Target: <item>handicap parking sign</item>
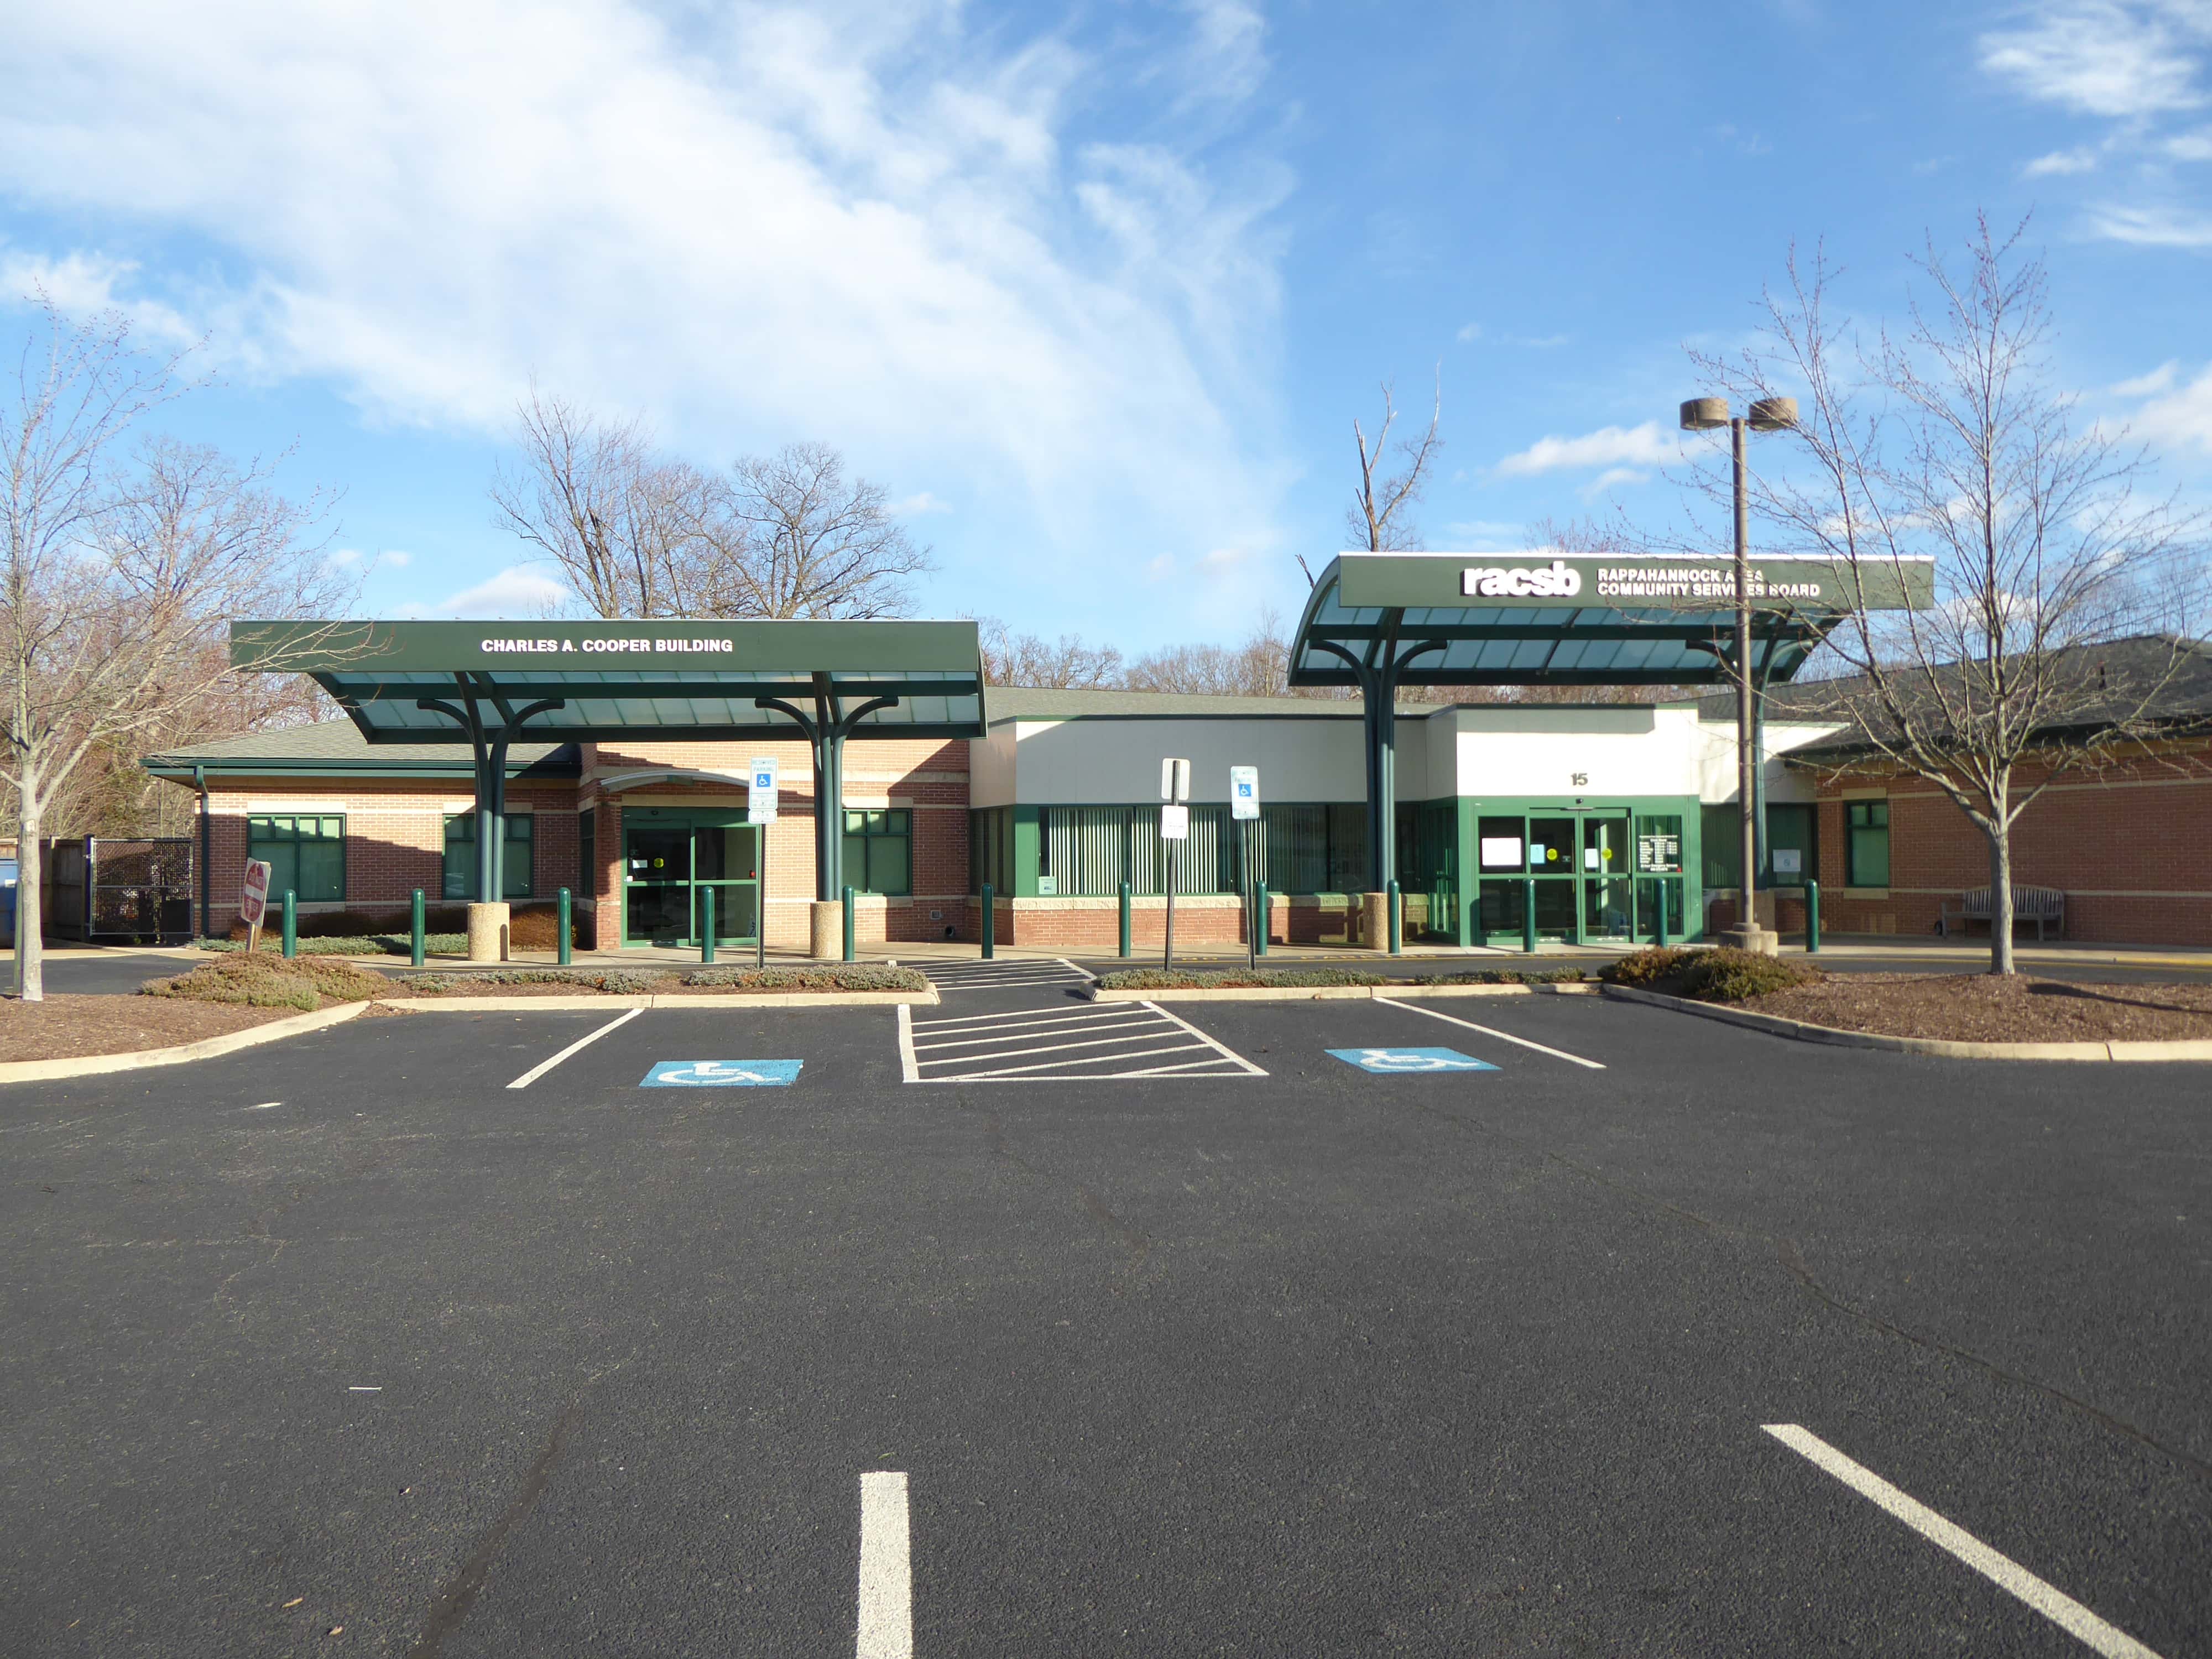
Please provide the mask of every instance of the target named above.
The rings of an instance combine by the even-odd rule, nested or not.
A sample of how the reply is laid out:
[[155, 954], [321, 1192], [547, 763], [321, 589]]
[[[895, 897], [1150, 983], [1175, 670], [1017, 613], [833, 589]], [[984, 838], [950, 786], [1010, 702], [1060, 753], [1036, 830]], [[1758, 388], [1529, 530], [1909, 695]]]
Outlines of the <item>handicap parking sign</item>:
[[1401, 1074], [1497, 1070], [1497, 1066], [1447, 1047], [1329, 1049], [1329, 1054], [1370, 1073]]
[[804, 1060], [703, 1060], [661, 1061], [654, 1064], [639, 1087], [728, 1087], [787, 1086], [795, 1082]]

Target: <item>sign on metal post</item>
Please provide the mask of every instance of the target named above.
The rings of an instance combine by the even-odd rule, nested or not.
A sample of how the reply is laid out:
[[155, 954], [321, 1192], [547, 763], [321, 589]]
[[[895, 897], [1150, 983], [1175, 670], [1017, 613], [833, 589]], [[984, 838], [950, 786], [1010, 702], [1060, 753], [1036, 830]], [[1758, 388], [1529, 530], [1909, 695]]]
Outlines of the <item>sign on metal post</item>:
[[1163, 844], [1165, 879], [1165, 905], [1164, 921], [1164, 968], [1171, 970], [1172, 963], [1177, 846], [1188, 837], [1188, 807], [1191, 768], [1188, 758], [1163, 758], [1161, 764], [1161, 809], [1160, 836]]
[[778, 761], [773, 757], [755, 757], [750, 763], [748, 783], [747, 822], [750, 824], [766, 824], [776, 822], [778, 799]]
[[1261, 817], [1258, 769], [1254, 766], [1231, 766], [1230, 769], [1231, 817], [1236, 821], [1256, 820]]
[[1164, 802], [1188, 802], [1190, 792], [1191, 763], [1186, 758], [1162, 758], [1160, 799]]
[[265, 861], [248, 860], [246, 865], [240, 899], [240, 916], [249, 928], [247, 948], [250, 955], [258, 945], [258, 934], [264, 922], [271, 872], [271, 866]]
[[1177, 842], [1188, 839], [1189, 810], [1186, 805], [1170, 803], [1164, 805], [1161, 809], [1160, 836], [1163, 841]]

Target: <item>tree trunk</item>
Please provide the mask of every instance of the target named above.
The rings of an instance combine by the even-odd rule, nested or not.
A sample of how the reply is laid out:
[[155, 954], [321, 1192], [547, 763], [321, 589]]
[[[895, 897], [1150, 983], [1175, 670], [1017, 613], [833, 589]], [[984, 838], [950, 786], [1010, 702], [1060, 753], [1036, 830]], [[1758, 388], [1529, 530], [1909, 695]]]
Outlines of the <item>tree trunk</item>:
[[1996, 827], [1989, 833], [1990, 890], [1990, 964], [1989, 973], [2005, 976], [2014, 973], [2012, 878], [2009, 840], [2011, 825], [2001, 798], [1991, 817]]
[[16, 898], [16, 988], [23, 1001], [43, 1001], [41, 905], [42, 876], [40, 837], [42, 823], [42, 806], [30, 768], [26, 767], [21, 779], [23, 788], [19, 798], [18, 835], [19, 875]]

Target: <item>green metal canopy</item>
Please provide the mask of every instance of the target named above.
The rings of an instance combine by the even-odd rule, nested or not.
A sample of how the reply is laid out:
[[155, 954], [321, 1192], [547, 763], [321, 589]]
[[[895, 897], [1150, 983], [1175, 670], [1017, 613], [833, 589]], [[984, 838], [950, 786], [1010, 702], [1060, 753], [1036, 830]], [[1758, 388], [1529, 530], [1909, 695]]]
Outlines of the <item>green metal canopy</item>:
[[724, 622], [237, 621], [231, 625], [231, 663], [241, 670], [308, 674], [334, 698], [369, 744], [418, 744], [441, 734], [467, 738], [476, 757], [477, 813], [492, 827], [477, 837], [479, 896], [500, 893], [505, 787], [512, 744], [642, 738], [706, 742], [805, 736], [812, 752], [816, 782], [817, 897], [836, 899], [842, 879], [842, 761], [846, 739], [981, 737], [988, 732], [978, 629], [975, 622], [793, 621]]
[[[1395, 874], [1395, 699], [1401, 685], [1559, 684], [1577, 686], [1733, 684], [1739, 670], [1733, 655], [1737, 582], [1733, 558], [1571, 556], [1542, 553], [1343, 552], [1316, 580], [1292, 641], [1287, 682], [1293, 687], [1355, 686], [1365, 704], [1370, 858], [1375, 890], [1382, 890]], [[1751, 609], [1752, 680], [1758, 688], [1790, 680], [1831, 631], [1852, 611], [1919, 607], [1933, 602], [1932, 561], [1887, 560], [1849, 567], [1808, 561], [1753, 561], [1745, 592]]]

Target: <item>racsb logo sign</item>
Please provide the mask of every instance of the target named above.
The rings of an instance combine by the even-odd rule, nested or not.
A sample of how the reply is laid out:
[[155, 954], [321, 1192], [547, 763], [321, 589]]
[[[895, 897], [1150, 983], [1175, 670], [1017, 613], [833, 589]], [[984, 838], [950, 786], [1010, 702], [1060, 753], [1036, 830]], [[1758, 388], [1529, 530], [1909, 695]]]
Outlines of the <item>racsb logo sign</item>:
[[1581, 592], [1581, 572], [1556, 559], [1546, 567], [1473, 567], [1462, 570], [1462, 593], [1468, 597], [1571, 597]]

